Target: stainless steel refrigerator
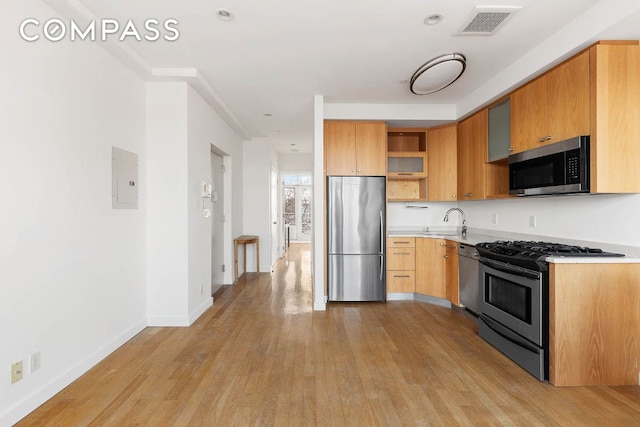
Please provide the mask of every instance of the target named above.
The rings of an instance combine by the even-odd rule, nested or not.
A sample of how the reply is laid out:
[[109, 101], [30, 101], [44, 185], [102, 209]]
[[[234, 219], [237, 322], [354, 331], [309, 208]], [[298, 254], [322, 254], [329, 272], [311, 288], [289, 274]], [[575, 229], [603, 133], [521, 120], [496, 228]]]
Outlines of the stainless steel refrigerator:
[[328, 301], [386, 301], [385, 255], [386, 181], [384, 177], [327, 177], [327, 230], [328, 254], [327, 258], [328, 278]]

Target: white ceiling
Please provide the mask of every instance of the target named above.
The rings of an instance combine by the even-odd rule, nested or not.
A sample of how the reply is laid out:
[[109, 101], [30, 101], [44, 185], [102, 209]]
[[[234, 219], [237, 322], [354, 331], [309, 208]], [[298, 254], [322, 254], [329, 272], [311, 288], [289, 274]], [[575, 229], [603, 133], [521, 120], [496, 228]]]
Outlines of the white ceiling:
[[[269, 138], [280, 152], [290, 152], [294, 143], [300, 152], [311, 152], [313, 132], [313, 96], [323, 94], [325, 103], [426, 104], [455, 104], [463, 114], [507, 90], [512, 82], [500, 84], [507, 69], [516, 80], [534, 73], [526, 58], [545, 58], [545, 52], [554, 57], [536, 67], [541, 69], [600, 38], [640, 39], [640, 0], [443, 0], [82, 0], [44, 0], [58, 9], [63, 2], [77, 11], [85, 6], [97, 18], [115, 18], [122, 22], [132, 19], [138, 24], [149, 18], [178, 19], [179, 41], [127, 42], [145, 68], [197, 69], [200, 85], [204, 84], [246, 137], [263, 136]], [[458, 51], [467, 57], [467, 70], [459, 80], [439, 93], [422, 96], [412, 95], [406, 82], [417, 68], [434, 56]], [[491, 36], [456, 36], [475, 7], [482, 5], [509, 5], [522, 7], [508, 23]], [[438, 25], [428, 26], [423, 23], [424, 17], [438, 13], [444, 17]], [[216, 18], [216, 9], [226, 8], [235, 15], [229, 22]], [[566, 50], [555, 54], [553, 47]]]

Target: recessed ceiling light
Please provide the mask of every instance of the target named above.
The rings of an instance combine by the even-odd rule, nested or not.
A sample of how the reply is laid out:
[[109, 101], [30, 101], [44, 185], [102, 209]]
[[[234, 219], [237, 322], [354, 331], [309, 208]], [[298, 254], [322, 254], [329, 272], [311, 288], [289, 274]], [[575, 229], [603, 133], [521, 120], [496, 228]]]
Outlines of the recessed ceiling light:
[[439, 23], [442, 19], [442, 15], [437, 14], [433, 14], [433, 15], [428, 16], [424, 19], [424, 23], [427, 25], [434, 25]]
[[229, 10], [225, 9], [218, 9], [216, 12], [217, 17], [222, 20], [227, 21], [229, 21], [233, 19], [233, 15]]
[[270, 113], [265, 113], [264, 116], [267, 117], [272, 117], [272, 114]]
[[291, 143], [290, 146], [296, 146], [296, 144], [295, 143]]

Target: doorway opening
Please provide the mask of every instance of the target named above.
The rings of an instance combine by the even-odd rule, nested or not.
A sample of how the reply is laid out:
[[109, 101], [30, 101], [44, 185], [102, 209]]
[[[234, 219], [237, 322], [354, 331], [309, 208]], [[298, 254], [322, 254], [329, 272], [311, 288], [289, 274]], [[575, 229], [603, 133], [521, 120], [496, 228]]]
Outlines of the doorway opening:
[[231, 273], [232, 269], [227, 269], [226, 266], [230, 265], [231, 250], [229, 246], [226, 242], [230, 242], [230, 221], [227, 221], [227, 207], [231, 205], [230, 201], [231, 193], [230, 189], [231, 183], [231, 179], [225, 179], [226, 172], [230, 165], [231, 161], [230, 157], [213, 145], [211, 145], [210, 159], [211, 163], [211, 173], [210, 177], [211, 187], [211, 214], [210, 218], [211, 222], [211, 293], [212, 295], [222, 286], [227, 283], [231, 283]]
[[310, 242], [311, 238], [312, 204], [312, 175], [299, 173], [297, 174], [283, 174], [283, 217], [285, 237], [285, 246], [292, 242]]

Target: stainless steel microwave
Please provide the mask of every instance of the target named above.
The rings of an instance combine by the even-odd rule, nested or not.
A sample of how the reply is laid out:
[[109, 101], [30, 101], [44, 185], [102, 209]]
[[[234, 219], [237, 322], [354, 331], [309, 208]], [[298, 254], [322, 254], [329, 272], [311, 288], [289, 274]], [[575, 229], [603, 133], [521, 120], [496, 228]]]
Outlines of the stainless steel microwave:
[[589, 136], [579, 136], [570, 139], [529, 150], [509, 156], [509, 191], [510, 195], [527, 196], [578, 193], [590, 193], [590, 161]]

